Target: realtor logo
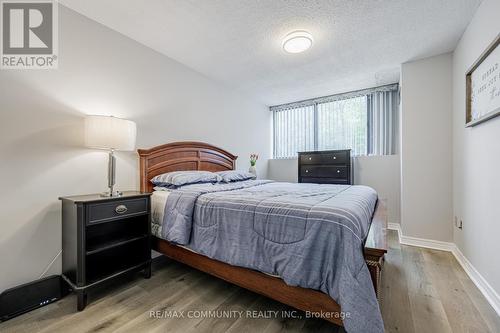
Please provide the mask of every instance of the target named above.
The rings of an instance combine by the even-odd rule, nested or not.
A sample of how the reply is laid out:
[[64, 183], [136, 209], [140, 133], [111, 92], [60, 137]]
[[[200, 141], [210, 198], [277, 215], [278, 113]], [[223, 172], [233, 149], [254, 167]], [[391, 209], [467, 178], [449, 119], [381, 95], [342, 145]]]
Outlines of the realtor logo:
[[2, 30], [1, 61], [1, 69], [48, 69], [57, 68], [57, 3], [51, 0], [27, 1], [23, 1], [1, 0], [1, 7]]

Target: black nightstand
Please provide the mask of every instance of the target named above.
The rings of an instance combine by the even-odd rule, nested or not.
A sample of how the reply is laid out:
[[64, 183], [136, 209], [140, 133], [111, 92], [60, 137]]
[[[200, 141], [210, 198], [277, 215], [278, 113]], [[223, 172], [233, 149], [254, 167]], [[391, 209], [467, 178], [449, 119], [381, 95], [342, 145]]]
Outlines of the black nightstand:
[[78, 296], [78, 311], [83, 310], [87, 304], [87, 293], [95, 286], [126, 273], [143, 270], [146, 278], [151, 277], [151, 243], [150, 204], [150, 193], [132, 192], [124, 192], [122, 196], [109, 198], [101, 197], [97, 194], [66, 197], [61, 197], [62, 207], [62, 276], [71, 286]]

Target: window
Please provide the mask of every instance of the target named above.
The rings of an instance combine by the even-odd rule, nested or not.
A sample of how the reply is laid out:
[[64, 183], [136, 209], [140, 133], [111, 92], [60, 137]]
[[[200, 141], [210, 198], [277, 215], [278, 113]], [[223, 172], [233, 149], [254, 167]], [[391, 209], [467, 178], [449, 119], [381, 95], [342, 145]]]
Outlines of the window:
[[318, 141], [317, 150], [352, 149], [352, 155], [367, 155], [367, 100], [366, 96], [363, 96], [331, 102], [317, 104], [318, 124]]
[[351, 149], [352, 155], [384, 155], [396, 153], [398, 103], [398, 84], [389, 86], [357, 92], [320, 98], [306, 101], [271, 107], [273, 114], [274, 146], [274, 158], [289, 158], [296, 157], [298, 151]]

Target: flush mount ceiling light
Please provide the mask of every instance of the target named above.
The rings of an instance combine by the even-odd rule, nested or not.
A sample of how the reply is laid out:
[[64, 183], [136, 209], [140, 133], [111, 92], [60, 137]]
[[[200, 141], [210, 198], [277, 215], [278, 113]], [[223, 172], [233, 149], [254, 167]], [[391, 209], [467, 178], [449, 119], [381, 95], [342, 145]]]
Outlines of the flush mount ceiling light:
[[312, 46], [313, 40], [312, 35], [305, 31], [294, 31], [285, 36], [283, 41], [282, 46], [285, 51], [289, 53], [297, 53], [304, 52]]

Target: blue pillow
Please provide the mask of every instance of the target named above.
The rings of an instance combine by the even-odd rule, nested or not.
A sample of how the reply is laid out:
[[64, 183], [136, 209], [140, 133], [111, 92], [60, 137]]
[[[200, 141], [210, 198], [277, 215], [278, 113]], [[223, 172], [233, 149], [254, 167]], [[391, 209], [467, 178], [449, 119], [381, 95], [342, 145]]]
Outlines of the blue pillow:
[[251, 179], [255, 179], [255, 175], [245, 171], [231, 170], [229, 171], [221, 171], [217, 172], [218, 175], [222, 177], [222, 181], [225, 182], [229, 182], [242, 181]]
[[170, 172], [158, 175], [151, 179], [151, 182], [156, 186], [172, 188], [180, 187], [180, 186], [199, 183], [214, 183], [219, 182], [223, 179], [217, 174], [212, 172], [204, 171], [177, 171], [173, 172]]

